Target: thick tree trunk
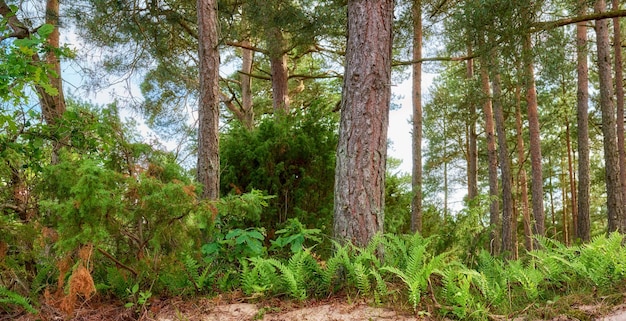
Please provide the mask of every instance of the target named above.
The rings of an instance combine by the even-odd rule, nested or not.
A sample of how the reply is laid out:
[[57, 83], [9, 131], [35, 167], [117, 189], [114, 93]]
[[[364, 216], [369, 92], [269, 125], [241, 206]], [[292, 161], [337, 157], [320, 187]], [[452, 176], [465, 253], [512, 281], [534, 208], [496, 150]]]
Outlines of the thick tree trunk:
[[512, 178], [508, 148], [507, 144], [505, 123], [504, 114], [502, 103], [501, 81], [499, 72], [495, 71], [493, 78], [493, 106], [498, 143], [499, 161], [501, 173], [502, 189], [502, 204], [503, 208], [502, 217], [502, 232], [501, 236], [502, 252], [506, 253], [511, 258], [514, 254], [513, 232], [515, 224], [513, 224], [513, 201]]
[[[589, 198], [590, 188], [590, 167], [589, 144], [588, 121], [588, 68], [587, 29], [585, 22], [581, 22], [576, 25], [577, 35], [576, 41], [577, 47], [577, 118], [578, 164], [578, 196], [577, 200], [578, 206], [577, 232], [576, 237], [584, 242], [590, 241], [590, 202]], [[586, 10], [584, 6], [585, 0], [579, 0], [579, 15], [584, 15]]]
[[[615, 85], [617, 124], [617, 132], [618, 146], [620, 165], [620, 177], [622, 189], [622, 198], [626, 204], [626, 161], [624, 115], [624, 95], [623, 70], [621, 40], [621, 33], [620, 18], [613, 18], [613, 37], [615, 72]], [[619, 222], [621, 231], [626, 231], [626, 212]], [[613, 0], [612, 2], [613, 10], [619, 10], [619, 0]]]
[[269, 49], [269, 54], [271, 69], [272, 93], [274, 111], [288, 113], [290, 101], [289, 102], [288, 77], [287, 56], [285, 52], [285, 40], [282, 32], [279, 28], [275, 27], [268, 32], [268, 36], [270, 40]]
[[499, 220], [500, 214], [500, 210], [498, 180], [498, 170], [496, 145], [495, 128], [488, 71], [485, 59], [481, 61], [480, 75], [481, 77], [482, 90], [485, 97], [483, 105], [483, 112], [485, 119], [485, 132], [487, 144], [488, 158], [489, 186], [489, 194], [491, 198], [490, 202], [490, 215], [491, 243], [490, 252], [494, 255], [499, 254], [499, 230], [500, 224]]
[[531, 223], [528, 194], [527, 177], [526, 171], [524, 167], [525, 159], [525, 152], [522, 122], [521, 99], [521, 89], [519, 85], [516, 89], [516, 129], [517, 143], [518, 173], [518, 192], [521, 196], [520, 202], [523, 219], [525, 242], [525, 246], [528, 251], [532, 251], [533, 247]]
[[348, 0], [348, 37], [346, 51], [346, 64], [342, 98], [342, 104], [336, 165], [334, 228], [335, 237], [342, 241], [350, 241], [361, 246], [367, 244], [373, 235], [383, 230], [384, 212], [384, 188], [387, 147], [387, 133], [391, 91], [391, 54], [393, 10], [393, 0]]
[[[413, 106], [413, 115], [412, 150], [413, 156], [412, 179], [412, 191], [413, 195], [411, 207], [411, 231], [421, 233], [422, 229], [422, 151], [421, 147], [422, 141], [422, 110], [421, 93], [422, 71], [422, 64], [420, 62], [413, 64], [412, 76], [413, 78], [412, 86], [413, 98], [412, 102]], [[414, 0], [412, 10], [413, 20], [413, 61], [419, 61], [422, 57], [422, 17], [421, 0]]]
[[545, 236], [545, 224], [543, 198], [542, 154], [541, 153], [540, 128], [539, 121], [537, 97], [532, 56], [532, 46], [530, 34], [524, 36], [523, 49], [523, 57], [526, 91], [526, 97], [529, 128], [529, 143], [531, 158], [531, 186], [533, 215], [535, 220], [534, 229], [534, 235]]
[[[596, 21], [595, 26], [597, 45], [600, 103], [602, 115], [602, 128], [604, 143], [605, 169], [605, 174], [607, 193], [608, 227], [608, 231], [611, 232], [618, 230], [622, 231], [621, 222], [624, 213], [622, 194], [616, 127], [616, 118], [613, 99], [613, 85], [611, 67], [610, 47], [608, 25], [608, 20], [605, 19]], [[595, 13], [600, 13], [606, 11], [606, 2], [603, 0], [596, 0], [594, 7]]]
[[200, 91], [198, 117], [199, 118], [197, 176], [198, 182], [203, 185], [202, 199], [217, 199], [219, 195], [219, 172], [220, 168], [219, 159], [219, 91], [218, 83], [219, 75], [218, 31], [217, 26], [217, 0], [197, 0], [199, 48], [199, 79]]

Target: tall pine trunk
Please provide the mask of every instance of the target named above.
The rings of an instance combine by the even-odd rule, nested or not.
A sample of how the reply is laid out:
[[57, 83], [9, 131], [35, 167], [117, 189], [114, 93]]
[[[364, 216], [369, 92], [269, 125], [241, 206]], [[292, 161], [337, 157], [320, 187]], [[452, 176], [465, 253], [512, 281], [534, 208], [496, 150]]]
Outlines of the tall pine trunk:
[[[505, 122], [504, 113], [502, 103], [501, 76], [496, 69], [493, 78], [493, 106], [498, 143], [499, 161], [501, 173], [502, 189], [502, 204], [503, 208], [502, 217], [501, 249], [508, 257], [514, 257], [514, 246], [513, 239], [514, 225], [512, 220], [514, 216], [513, 213], [513, 201], [512, 178], [509, 155], [507, 144]], [[494, 66], [493, 69], [499, 68]]]
[[383, 230], [384, 212], [384, 189], [387, 147], [387, 133], [391, 92], [391, 63], [392, 41], [393, 0], [348, 0], [348, 35], [346, 51], [346, 63], [341, 106], [341, 114], [336, 164], [334, 215], [334, 236], [341, 241], [350, 241], [359, 246], [365, 246], [375, 234]]
[[520, 195], [520, 202], [523, 219], [524, 234], [525, 246], [528, 251], [532, 251], [533, 249], [531, 221], [530, 215], [528, 193], [527, 174], [524, 166], [525, 160], [525, 152], [522, 121], [521, 100], [521, 87], [518, 85], [515, 92], [516, 102], [516, 129], [517, 143], [518, 173], [518, 192]]
[[574, 170], [573, 166], [574, 162], [573, 157], [573, 152], [571, 144], [571, 134], [569, 117], [566, 116], [565, 120], [566, 126], [566, 145], [567, 149], [568, 171], [568, 175], [570, 186], [570, 195], [572, 219], [572, 233], [570, 234], [570, 238], [572, 242], [578, 233], [577, 231], [578, 225], [578, 208], [576, 188], [576, 183]]
[[[471, 201], [478, 196], [478, 150], [477, 143], [476, 120], [477, 116], [475, 100], [472, 97], [471, 93], [468, 93], [467, 97], [471, 97], [468, 100], [469, 117], [467, 125], [468, 146], [467, 147], [467, 167], [468, 201]], [[466, 72], [466, 77], [468, 81], [472, 81], [474, 77], [474, 62], [472, 58], [467, 61]], [[473, 50], [471, 44], [468, 44], [468, 56], [473, 56]]]
[[[623, 70], [621, 40], [621, 33], [620, 18], [613, 18], [613, 40], [615, 72], [615, 88], [616, 102], [617, 124], [617, 132], [618, 146], [620, 165], [620, 179], [622, 187], [622, 197], [624, 202], [626, 203], [626, 160], [625, 139], [624, 116], [624, 95]], [[619, 222], [621, 231], [626, 231], [626, 212]], [[612, 2], [613, 10], [619, 10], [619, 0], [613, 0]]]
[[[600, 104], [602, 116], [602, 128], [604, 144], [605, 170], [606, 187], [607, 193], [608, 227], [609, 232], [618, 231], [623, 232], [621, 221], [624, 213], [620, 172], [619, 156], [617, 143], [616, 117], [613, 96], [613, 86], [608, 25], [608, 19], [604, 19], [595, 21], [595, 28], [597, 43], [597, 55], [599, 79]], [[594, 12], [599, 13], [606, 11], [606, 4], [605, 0], [596, 0], [594, 7]]]
[[[578, 207], [577, 232], [576, 237], [585, 243], [590, 240], [590, 167], [588, 120], [588, 69], [587, 28], [585, 22], [581, 22], [576, 25], [577, 38], [576, 36], [577, 54], [577, 123], [578, 157], [578, 196], [577, 201]], [[586, 13], [585, 0], [579, 0], [579, 4], [580, 8], [578, 14], [583, 15]]]
[[421, 0], [415, 0], [413, 3], [412, 13], [413, 17], [413, 59], [414, 61], [412, 73], [413, 80], [412, 85], [413, 98], [412, 102], [413, 106], [413, 112], [412, 153], [413, 157], [412, 178], [412, 192], [413, 194], [411, 208], [411, 230], [414, 232], [422, 232], [422, 183], [423, 179], [422, 170], [422, 150], [421, 148], [423, 131], [422, 116], [421, 85], [422, 81], [422, 64], [420, 60], [422, 56], [422, 17]]
[[198, 141], [197, 180], [203, 187], [201, 198], [206, 199], [217, 199], [219, 195], [219, 172], [220, 168], [219, 159], [219, 91], [218, 83], [219, 77], [219, 63], [217, 17], [217, 0], [197, 0], [199, 50], [199, 87], [200, 93], [198, 115], [199, 120]]
[[531, 186], [533, 215], [535, 220], [534, 231], [534, 235], [545, 236], [545, 224], [543, 198], [542, 152], [541, 151], [540, 130], [537, 97], [534, 74], [534, 68], [533, 64], [531, 35], [527, 34], [524, 38], [522, 50], [524, 69], [526, 92], [527, 114], [529, 125], [529, 145], [531, 157]]
[[485, 119], [485, 132], [487, 144], [489, 181], [490, 211], [490, 222], [491, 236], [490, 234], [491, 243], [490, 252], [494, 255], [499, 254], [499, 228], [500, 224], [499, 220], [500, 212], [500, 208], [498, 186], [498, 170], [494, 119], [489, 78], [486, 59], [482, 59], [481, 64], [480, 73], [482, 89], [484, 97], [483, 108], [483, 112]]

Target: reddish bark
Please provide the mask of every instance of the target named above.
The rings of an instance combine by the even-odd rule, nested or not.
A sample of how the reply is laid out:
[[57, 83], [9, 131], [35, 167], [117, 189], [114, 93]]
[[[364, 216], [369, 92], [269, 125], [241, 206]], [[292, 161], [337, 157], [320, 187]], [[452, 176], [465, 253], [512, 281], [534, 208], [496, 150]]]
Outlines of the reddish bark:
[[[590, 167], [589, 144], [588, 121], [588, 69], [587, 28], [584, 22], [581, 22], [576, 25], [577, 35], [576, 41], [577, 47], [577, 120], [578, 162], [578, 196], [577, 200], [578, 216], [577, 222], [576, 237], [584, 242], [590, 241], [590, 202], [589, 198], [590, 188]], [[584, 4], [586, 0], [579, 0], [580, 9], [579, 14], [584, 15], [586, 10]]]
[[[611, 68], [610, 43], [609, 40], [608, 19], [596, 20], [595, 26], [597, 45], [600, 103], [602, 118], [602, 128], [604, 144], [605, 172], [607, 195], [608, 225], [608, 232], [618, 231], [622, 232], [623, 228], [621, 221], [624, 211], [621, 185], [619, 157], [617, 144], [616, 119], [613, 97], [613, 82]], [[606, 11], [606, 2], [603, 0], [596, 0], [594, 7], [595, 13], [600, 13]]]
[[491, 196], [490, 211], [491, 245], [490, 253], [494, 255], [499, 254], [499, 229], [500, 223], [499, 219], [500, 213], [500, 208], [498, 186], [497, 154], [496, 147], [495, 128], [490, 90], [489, 77], [487, 69], [487, 63], [483, 60], [481, 64], [480, 74], [483, 94], [485, 95], [485, 100], [483, 103], [483, 112], [485, 119], [485, 133], [487, 142], [488, 160], [489, 184], [489, 195]]
[[198, 182], [204, 186], [200, 197], [204, 199], [217, 199], [219, 195], [219, 106], [219, 89], [218, 85], [219, 75], [219, 62], [217, 20], [217, 0], [197, 0], [199, 47], [199, 78], [200, 92], [198, 116], [198, 149], [197, 176]]
[[334, 228], [335, 237], [342, 241], [350, 241], [361, 246], [367, 244], [373, 235], [383, 230], [384, 189], [387, 143], [387, 134], [391, 89], [391, 55], [393, 8], [393, 0], [348, 0], [348, 37], [346, 55], [346, 61], [336, 165]]

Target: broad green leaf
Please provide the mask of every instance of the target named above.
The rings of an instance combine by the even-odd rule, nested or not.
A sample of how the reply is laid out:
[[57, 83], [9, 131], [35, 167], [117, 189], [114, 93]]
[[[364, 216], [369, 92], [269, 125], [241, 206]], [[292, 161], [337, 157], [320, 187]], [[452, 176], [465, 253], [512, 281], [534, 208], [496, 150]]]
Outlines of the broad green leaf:
[[54, 31], [54, 26], [50, 24], [45, 24], [43, 25], [37, 29], [37, 32], [41, 37], [46, 38]]

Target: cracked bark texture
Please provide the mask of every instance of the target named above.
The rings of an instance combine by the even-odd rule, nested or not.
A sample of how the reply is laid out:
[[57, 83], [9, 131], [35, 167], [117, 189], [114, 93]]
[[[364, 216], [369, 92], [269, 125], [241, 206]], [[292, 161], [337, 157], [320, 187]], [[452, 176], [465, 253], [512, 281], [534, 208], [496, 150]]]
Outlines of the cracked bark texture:
[[366, 245], [372, 236], [383, 229], [384, 213], [384, 188], [387, 146], [387, 133], [391, 92], [390, 84], [393, 7], [393, 0], [348, 0], [348, 32], [345, 75], [344, 79], [339, 138], [336, 163], [334, 226], [335, 237], [341, 241], [349, 241], [361, 246]]

